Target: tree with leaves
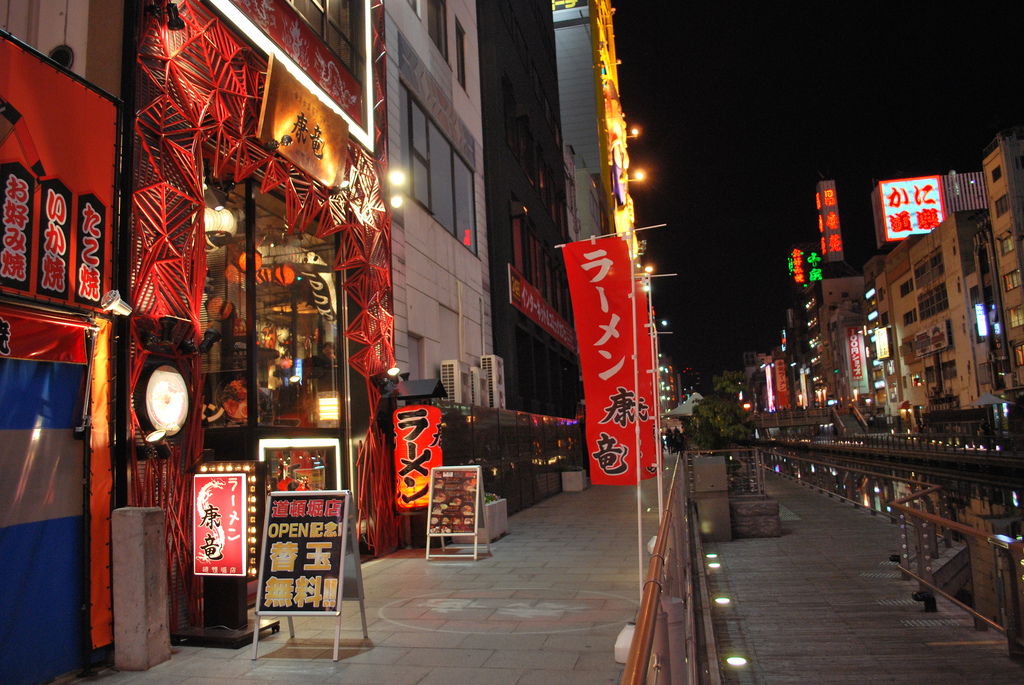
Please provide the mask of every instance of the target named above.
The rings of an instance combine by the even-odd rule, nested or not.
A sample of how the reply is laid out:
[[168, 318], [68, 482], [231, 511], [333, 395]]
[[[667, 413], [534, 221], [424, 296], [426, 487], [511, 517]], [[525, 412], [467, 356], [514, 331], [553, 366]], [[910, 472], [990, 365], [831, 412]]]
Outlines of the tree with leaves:
[[687, 430], [688, 436], [695, 447], [706, 450], [723, 449], [733, 444], [744, 442], [751, 439], [753, 432], [748, 412], [743, 409], [738, 398], [744, 386], [744, 378], [741, 371], [724, 371], [722, 375], [713, 377], [714, 393], [702, 400], [696, 405]]

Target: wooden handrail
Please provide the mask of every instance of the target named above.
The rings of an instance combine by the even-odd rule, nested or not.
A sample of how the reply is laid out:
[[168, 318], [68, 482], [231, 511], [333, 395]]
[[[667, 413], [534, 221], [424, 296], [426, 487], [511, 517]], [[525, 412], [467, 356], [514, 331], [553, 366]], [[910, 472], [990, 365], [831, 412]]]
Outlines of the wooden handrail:
[[655, 544], [649, 563], [644, 583], [640, 608], [637, 616], [633, 638], [621, 681], [621, 685], [643, 685], [646, 681], [646, 675], [649, 665], [655, 633], [658, 605], [662, 589], [662, 579], [665, 562], [664, 557], [669, 538], [669, 528], [679, 497], [676, 485], [680, 470], [680, 459], [677, 458], [669, 488], [669, 498], [658, 530]]

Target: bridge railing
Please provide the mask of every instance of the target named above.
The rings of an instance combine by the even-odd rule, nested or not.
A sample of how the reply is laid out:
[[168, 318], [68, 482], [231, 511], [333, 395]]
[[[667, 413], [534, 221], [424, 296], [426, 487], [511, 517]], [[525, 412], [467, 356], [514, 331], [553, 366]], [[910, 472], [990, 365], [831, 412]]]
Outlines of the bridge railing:
[[1009, 655], [1024, 658], [1024, 616], [1024, 543], [1002, 535], [995, 535], [954, 520], [947, 492], [941, 487], [921, 480], [901, 478], [845, 464], [832, 463], [824, 456], [810, 457], [776, 449], [766, 452], [766, 467], [825, 494], [888, 516], [897, 524], [897, 554], [891, 557], [905, 578], [917, 580], [920, 588], [913, 598], [923, 602], [927, 611], [935, 610], [935, 596], [942, 596], [969, 613], [979, 629], [993, 628], [1005, 633]]
[[832, 436], [816, 436], [804, 439], [802, 442], [820, 445], [848, 445], [870, 447], [891, 451], [932, 452], [951, 453], [973, 457], [994, 456], [1024, 456], [1024, 437], [1018, 435], [1010, 436], [976, 436], [963, 434], [909, 433], [885, 433], [852, 434], [838, 437]]
[[1021, 638], [1024, 627], [1021, 614], [1024, 586], [1024, 543], [1002, 535], [994, 535], [943, 516], [936, 512], [942, 497], [942, 486], [933, 486], [892, 501], [889, 505], [895, 515], [898, 527], [899, 563], [903, 574], [918, 581], [920, 589], [913, 597], [924, 602], [927, 610], [934, 609], [934, 595], [941, 595], [972, 615], [979, 629], [993, 628], [1005, 633], [1009, 655], [1024, 658], [1024, 643]]
[[674, 467], [663, 514], [650, 558], [633, 638], [620, 685], [720, 685], [721, 677], [711, 618], [698, 521], [689, 492], [686, 462], [679, 457]]

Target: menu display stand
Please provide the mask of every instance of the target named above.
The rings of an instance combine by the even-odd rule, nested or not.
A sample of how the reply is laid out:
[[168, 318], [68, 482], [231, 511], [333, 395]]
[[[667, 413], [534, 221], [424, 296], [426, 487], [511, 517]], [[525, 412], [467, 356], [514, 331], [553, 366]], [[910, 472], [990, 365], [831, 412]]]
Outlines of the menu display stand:
[[[338, 662], [342, 620], [342, 601], [358, 600], [361, 614], [363, 637], [368, 638], [363, 586], [351, 491], [276, 491], [270, 493], [267, 503], [257, 593], [256, 616], [287, 616], [290, 637], [295, 638], [293, 616], [334, 616], [335, 622], [333, 660]], [[258, 659], [259, 631], [254, 631], [252, 660]]]
[[[486, 547], [486, 552], [490, 553], [490, 541], [481, 543], [478, 539], [482, 509], [482, 477], [481, 466], [467, 466], [433, 467], [430, 472], [430, 485], [428, 507], [426, 559], [451, 558], [469, 558], [468, 550], [472, 549], [472, 560], [478, 560], [481, 547]], [[446, 537], [472, 537], [472, 545], [455, 545], [446, 543]], [[436, 537], [440, 542], [440, 552], [432, 551], [432, 543]]]

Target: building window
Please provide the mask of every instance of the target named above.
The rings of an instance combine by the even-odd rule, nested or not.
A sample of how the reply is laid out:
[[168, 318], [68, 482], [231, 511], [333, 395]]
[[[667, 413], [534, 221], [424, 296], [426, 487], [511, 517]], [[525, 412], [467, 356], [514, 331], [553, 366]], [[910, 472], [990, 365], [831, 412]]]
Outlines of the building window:
[[914, 283], [913, 279], [909, 279], [903, 282], [900, 286], [900, 296], [905, 297], [913, 291], [914, 287]]
[[1018, 368], [1024, 367], [1024, 343], [1019, 343], [1014, 345], [1014, 356], [1015, 366]]
[[1009, 208], [1009, 204], [1008, 195], [1004, 194], [996, 200], [995, 205], [996, 216], [998, 217], [1001, 216], [1007, 212]]
[[456, 73], [459, 84], [465, 89], [466, 85], [466, 62], [465, 47], [466, 33], [460, 23], [456, 20], [455, 32], [456, 44]]
[[1012, 235], [1008, 233], [998, 238], [1000, 253], [1002, 256], [1014, 251], [1015, 247]]
[[991, 174], [991, 178], [993, 182], [998, 181], [1002, 176], [1001, 166], [997, 166], [992, 169]]
[[921, 319], [925, 319], [948, 309], [948, 299], [945, 282], [940, 284], [924, 292], [918, 299], [918, 307]]
[[364, 18], [362, 14], [363, 3], [356, 0], [288, 0], [293, 7], [351, 71], [354, 77], [361, 82], [364, 69], [363, 56], [365, 52], [363, 44], [363, 34]]
[[448, 57], [447, 36], [446, 3], [445, 0], [427, 0], [427, 15], [428, 33], [431, 39], [447, 61]]
[[1008, 309], [1010, 327], [1012, 328], [1024, 325], [1024, 307], [1019, 305]]
[[912, 309], [905, 313], [903, 317], [903, 321], [904, 325], [908, 325], [912, 324], [917, 321], [917, 309]]
[[406, 114], [402, 121], [403, 135], [402, 158], [411, 170], [412, 197], [466, 247], [475, 253], [477, 248], [475, 225], [475, 198], [473, 172], [469, 166], [456, 152], [440, 130], [403, 87], [401, 93], [403, 110]]
[[1019, 268], [1014, 270], [1004, 275], [1004, 288], [1007, 292], [1020, 286], [1021, 283], [1020, 272]]

